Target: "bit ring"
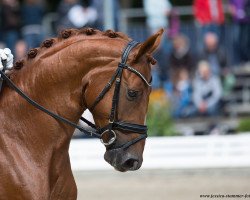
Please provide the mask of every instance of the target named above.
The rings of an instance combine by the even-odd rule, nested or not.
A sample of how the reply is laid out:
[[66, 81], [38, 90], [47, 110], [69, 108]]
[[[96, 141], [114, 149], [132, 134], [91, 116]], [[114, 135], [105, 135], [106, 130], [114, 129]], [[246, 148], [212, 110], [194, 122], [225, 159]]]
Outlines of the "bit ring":
[[[117, 136], [115, 132], [116, 131], [110, 130], [112, 131], [108, 130], [105, 130], [101, 135], [101, 136], [100, 140], [102, 144], [105, 144], [103, 145], [108, 146], [112, 144], [116, 141]], [[111, 137], [111, 139], [107, 142], [103, 142], [105, 141], [101, 138], [103, 137], [105, 133], [107, 133], [108, 132], [112, 133], [113, 137]]]

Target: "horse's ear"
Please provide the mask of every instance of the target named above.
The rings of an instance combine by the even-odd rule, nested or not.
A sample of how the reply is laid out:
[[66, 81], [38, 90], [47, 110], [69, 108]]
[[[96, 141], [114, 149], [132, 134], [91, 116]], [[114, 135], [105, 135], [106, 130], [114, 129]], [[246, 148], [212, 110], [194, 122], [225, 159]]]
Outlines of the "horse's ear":
[[135, 57], [135, 61], [138, 61], [143, 55], [147, 54], [151, 54], [157, 49], [160, 44], [161, 40], [164, 30], [162, 29], [161, 28], [158, 32], [151, 36], [144, 42], [139, 46], [139, 49]]

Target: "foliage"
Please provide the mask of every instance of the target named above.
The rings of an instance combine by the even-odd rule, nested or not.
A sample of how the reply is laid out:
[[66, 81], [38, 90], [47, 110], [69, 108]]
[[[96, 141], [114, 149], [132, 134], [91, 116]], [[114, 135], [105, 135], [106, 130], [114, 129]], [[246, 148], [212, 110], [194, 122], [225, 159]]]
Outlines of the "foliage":
[[148, 111], [147, 120], [148, 129], [148, 134], [151, 136], [171, 136], [178, 135], [176, 131], [174, 129], [169, 110], [169, 106], [166, 95], [164, 91], [165, 90], [156, 90], [151, 93], [150, 98]]
[[250, 132], [250, 118], [243, 118], [245, 119], [241, 119], [237, 128], [237, 132]]

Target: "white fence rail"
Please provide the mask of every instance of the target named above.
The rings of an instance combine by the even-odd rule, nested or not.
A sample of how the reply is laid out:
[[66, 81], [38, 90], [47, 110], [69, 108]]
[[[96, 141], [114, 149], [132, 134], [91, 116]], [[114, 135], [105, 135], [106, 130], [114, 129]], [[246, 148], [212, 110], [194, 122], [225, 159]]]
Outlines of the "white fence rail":
[[[179, 137], [160, 137], [148, 138], [146, 144], [144, 155], [144, 160], [142, 168], [149, 169], [167, 169], [202, 168], [209, 168], [246, 167], [250, 167], [250, 132], [249, 134], [245, 134], [221, 136], [201, 136]], [[103, 156], [105, 150], [98, 140], [92, 139], [86, 139], [84, 140], [72, 140], [70, 148], [70, 156], [73, 170], [100, 170], [113, 169], [110, 165], [104, 161]]]

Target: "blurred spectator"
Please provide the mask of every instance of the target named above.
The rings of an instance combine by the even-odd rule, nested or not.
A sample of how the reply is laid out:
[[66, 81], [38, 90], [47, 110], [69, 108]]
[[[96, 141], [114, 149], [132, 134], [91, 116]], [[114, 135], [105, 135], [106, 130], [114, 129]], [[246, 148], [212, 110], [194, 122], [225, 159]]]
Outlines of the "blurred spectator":
[[188, 71], [186, 69], [182, 68], [181, 70], [180, 68], [178, 75], [177, 74], [177, 79], [175, 83], [170, 82], [166, 83], [164, 88], [167, 92], [167, 94], [170, 100], [171, 106], [172, 116], [175, 118], [181, 118], [188, 117], [192, 115], [194, 111], [192, 104], [191, 106], [192, 99], [191, 88], [191, 84]]
[[[207, 32], [215, 32], [220, 39], [221, 33], [221, 26], [224, 22], [225, 21], [224, 17], [224, 13], [223, 9], [222, 0], [194, 0], [193, 5], [193, 10], [196, 21], [199, 27], [199, 37], [202, 39]], [[203, 44], [202, 43], [198, 43], [198, 51], [202, 50], [203, 46]]]
[[[120, 3], [119, 2], [121, 1], [117, 0], [113, 0], [113, 4], [114, 14], [114, 18], [115, 30], [119, 30], [119, 22], [120, 8]], [[104, 0], [100, 0], [102, 1]]]
[[18, 40], [20, 37], [20, 28], [21, 24], [20, 15], [20, 6], [18, 1], [16, 0], [3, 0], [1, 4], [2, 9], [1, 14], [1, 18], [2, 22], [1, 29], [2, 33], [3, 41], [8, 48], [10, 48], [14, 55], [15, 55], [15, 45]]
[[149, 35], [153, 34], [159, 30], [160, 28], [164, 28], [165, 30], [163, 37], [161, 41], [161, 45], [157, 52], [155, 56], [158, 61], [158, 70], [154, 72], [158, 73], [158, 76], [155, 76], [155, 80], [158, 79], [157, 82], [159, 82], [162, 87], [163, 83], [163, 82], [167, 80], [167, 68], [166, 63], [169, 63], [167, 59], [168, 59], [171, 47], [171, 43], [169, 40], [167, 33], [167, 29], [169, 24], [168, 19], [172, 6], [169, 1], [170, 0], [143, 0], [144, 10], [146, 14], [147, 20], [147, 26], [149, 30]]
[[185, 35], [181, 34], [179, 34], [173, 38], [173, 49], [171, 53], [170, 54], [170, 78], [173, 83], [175, 83], [177, 78], [175, 77], [178, 77], [181, 70], [185, 69], [188, 74], [188, 76], [192, 78], [193, 77], [194, 69], [195, 65], [194, 65], [192, 56], [190, 50], [189, 40]]
[[152, 88], [153, 90], [158, 89], [162, 87], [162, 84], [160, 78], [159, 79], [160, 74], [160, 70], [158, 65], [158, 64], [151, 67], [152, 81]]
[[169, 18], [168, 16], [169, 22], [169, 27], [167, 31], [167, 34], [168, 38], [172, 39], [173, 38], [177, 35], [179, 34], [180, 28], [180, 22], [179, 15], [176, 9], [172, 9], [169, 14]]
[[218, 36], [219, 34], [219, 26], [224, 23], [224, 14], [223, 9], [222, 0], [194, 0], [193, 7], [194, 11], [194, 15], [196, 20], [202, 27], [202, 28], [203, 33], [210, 31], [217, 33]]
[[145, 0], [143, 1], [144, 5], [144, 9], [146, 13], [147, 17], [147, 24], [150, 30], [151, 35], [152, 34], [156, 32], [161, 28], [167, 28], [168, 26], [168, 20], [167, 16], [169, 15], [171, 8], [172, 7], [169, 1], [169, 0]]
[[104, 26], [104, 1], [102, 0], [92, 0], [91, 6], [96, 9], [96, 10], [98, 14], [97, 19], [94, 25], [95, 27], [96, 28], [100, 30], [103, 30]]
[[201, 54], [200, 56], [200, 60], [207, 60], [209, 63], [210, 68], [211, 66], [211, 71], [213, 75], [219, 76], [223, 74], [222, 71], [223, 68], [224, 70], [227, 65], [227, 61], [226, 56], [224, 52], [221, 48], [219, 48], [218, 40], [218, 36], [215, 33], [209, 32], [205, 34], [204, 39], [204, 49]]
[[38, 47], [42, 41], [44, 37], [42, 23], [43, 18], [44, 14], [44, 9], [39, 0], [25, 0], [23, 5], [22, 8], [22, 18], [23, 22], [22, 33], [25, 43], [26, 41], [27, 47], [28, 49]]
[[76, 6], [74, 5], [79, 5], [78, 2], [78, 0], [62, 0], [59, 5], [58, 9], [57, 10], [58, 15], [57, 30], [58, 32], [66, 28], [71, 28], [73, 27], [72, 23], [69, 19], [68, 17], [68, 13], [72, 7]]
[[75, 5], [70, 9], [68, 13], [68, 17], [73, 26], [73, 27], [77, 28], [81, 28], [85, 26], [92, 26], [95, 24], [97, 17], [97, 12], [94, 8], [90, 6], [86, 7], [82, 7], [81, 5]]
[[97, 12], [94, 8], [89, 6], [84, 8], [79, 2], [78, 0], [63, 0], [60, 4], [58, 9], [59, 19], [57, 26], [57, 30], [60, 31], [63, 29], [68, 28], [81, 28], [85, 26], [93, 26], [97, 19]]
[[234, 50], [235, 50], [233, 54], [234, 58], [234, 64], [238, 64], [241, 62], [245, 62], [250, 60], [250, 55], [249, 51], [250, 47], [250, 1], [248, 0], [230, 0], [229, 3], [229, 10], [232, 16], [235, 23], [234, 32]]
[[168, 28], [164, 31], [166, 32], [165, 36], [162, 41], [162, 46], [161, 46], [163, 53], [165, 56], [169, 56], [171, 51], [172, 51], [173, 45], [172, 47], [172, 42], [173, 38], [179, 34], [180, 30], [180, 22], [179, 15], [176, 9], [171, 9], [168, 16]]
[[18, 60], [19, 60], [24, 58], [26, 54], [27, 48], [26, 42], [23, 40], [19, 40], [16, 44], [15, 48], [16, 52], [15, 58], [13, 59]]
[[212, 74], [210, 68], [209, 63], [205, 61], [200, 61], [198, 65], [198, 71], [193, 83], [193, 100], [196, 110], [197, 113], [201, 115], [206, 115], [213, 116], [218, 114], [219, 108], [219, 104], [222, 94], [222, 88], [221, 83], [219, 77]]
[[[89, 0], [90, 2], [90, 6], [95, 9], [96, 9], [98, 16], [97, 14], [97, 18], [94, 24], [92, 25], [96, 28], [100, 30], [103, 30], [104, 28], [104, 16], [105, 18], [104, 11], [104, 0]], [[120, 12], [119, 14], [120, 8], [120, 1], [118, 0], [112, 0], [112, 6], [114, 18], [114, 30], [118, 31], [119, 29], [119, 18]]]

